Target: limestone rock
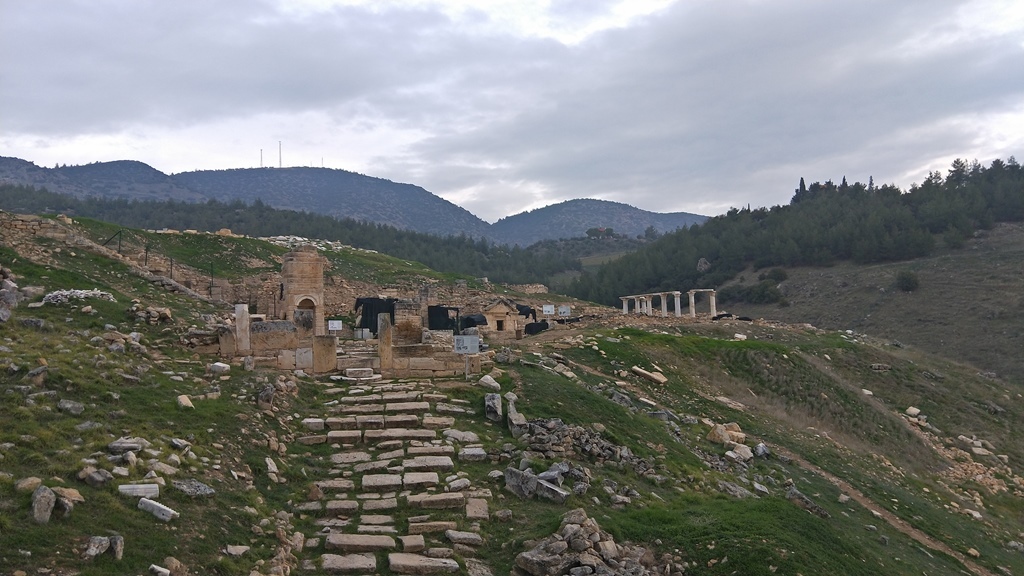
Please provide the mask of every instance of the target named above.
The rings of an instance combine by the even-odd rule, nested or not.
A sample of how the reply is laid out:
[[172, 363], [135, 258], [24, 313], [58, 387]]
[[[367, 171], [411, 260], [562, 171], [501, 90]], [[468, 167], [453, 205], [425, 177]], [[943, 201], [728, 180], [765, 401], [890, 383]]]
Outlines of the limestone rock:
[[323, 571], [327, 573], [372, 573], [376, 571], [376, 557], [372, 554], [350, 554], [346, 555], [324, 554], [321, 558], [321, 566]]
[[39, 485], [32, 494], [32, 512], [33, 518], [37, 523], [44, 524], [48, 523], [57, 499], [57, 495], [49, 488], [44, 485]]
[[447, 558], [432, 558], [415, 554], [396, 552], [388, 555], [389, 569], [396, 574], [423, 575], [458, 572], [461, 568], [455, 560]]
[[500, 392], [501, 388], [499, 383], [495, 379], [489, 375], [484, 375], [478, 382], [479, 385], [489, 390], [496, 392]]
[[490, 420], [496, 422], [500, 422], [503, 417], [502, 400], [500, 395], [496, 393], [490, 393], [485, 395], [484, 402], [484, 406], [485, 416]]

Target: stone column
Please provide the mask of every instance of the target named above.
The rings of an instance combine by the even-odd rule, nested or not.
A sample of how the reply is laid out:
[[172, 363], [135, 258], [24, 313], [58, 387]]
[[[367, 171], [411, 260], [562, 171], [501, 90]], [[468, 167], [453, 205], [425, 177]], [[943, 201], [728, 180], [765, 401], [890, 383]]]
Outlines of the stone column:
[[681, 316], [681, 296], [680, 292], [673, 292], [674, 300], [674, 309], [676, 318]]
[[250, 327], [250, 319], [247, 304], [235, 304], [235, 348], [239, 356], [246, 356], [251, 354]]
[[659, 296], [661, 301], [661, 317], [668, 317], [667, 304], [667, 294], [662, 292]]
[[380, 362], [380, 373], [386, 377], [390, 377], [393, 371], [394, 366], [393, 347], [393, 333], [391, 321], [389, 313], [382, 313], [378, 315], [378, 355]]
[[717, 316], [716, 299], [716, 292], [713, 290], [709, 291], [710, 307], [710, 312], [712, 316]]
[[337, 370], [337, 337], [333, 336], [315, 336], [313, 340], [312, 353], [313, 357], [312, 364], [312, 371], [317, 374], [332, 372]]
[[635, 313], [639, 313], [640, 312], [639, 303], [639, 299], [637, 298], [633, 298], [633, 309]]
[[622, 314], [627, 315], [629, 311], [629, 308], [628, 299], [624, 297], [620, 297], [620, 298], [622, 302]]
[[689, 313], [691, 318], [696, 318], [695, 301], [695, 295], [694, 291], [688, 291], [689, 307]]

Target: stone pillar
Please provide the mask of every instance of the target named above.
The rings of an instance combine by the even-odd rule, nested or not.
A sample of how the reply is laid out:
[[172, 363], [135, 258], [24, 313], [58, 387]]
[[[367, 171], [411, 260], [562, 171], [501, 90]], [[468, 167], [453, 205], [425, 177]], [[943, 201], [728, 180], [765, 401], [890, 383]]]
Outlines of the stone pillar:
[[661, 317], [668, 317], [667, 304], [667, 293], [660, 293], [661, 307]]
[[689, 313], [691, 318], [696, 318], [695, 301], [695, 294], [692, 290], [688, 292], [689, 306]]
[[394, 367], [393, 346], [393, 333], [391, 321], [389, 313], [383, 313], [378, 315], [378, 355], [380, 362], [380, 368], [381, 374], [390, 377]]
[[247, 304], [235, 304], [235, 347], [239, 356], [246, 356], [251, 354], [250, 325], [250, 319]]
[[629, 310], [629, 308], [628, 299], [624, 297], [620, 297], [620, 298], [622, 302], [622, 312], [624, 315], [628, 314]]
[[640, 307], [640, 311], [641, 315], [646, 315], [647, 313], [647, 298], [645, 297], [640, 297], [639, 300]]
[[709, 291], [710, 307], [710, 312], [712, 316], [717, 316], [716, 299], [716, 292], [713, 290]]
[[674, 300], [674, 309], [676, 318], [681, 316], [681, 296], [680, 292], [673, 292]]
[[312, 349], [313, 357], [312, 371], [317, 374], [321, 374], [337, 370], [337, 336], [315, 336], [313, 340], [313, 345]]
[[639, 313], [640, 311], [640, 302], [638, 298], [633, 298], [633, 309], [635, 313]]

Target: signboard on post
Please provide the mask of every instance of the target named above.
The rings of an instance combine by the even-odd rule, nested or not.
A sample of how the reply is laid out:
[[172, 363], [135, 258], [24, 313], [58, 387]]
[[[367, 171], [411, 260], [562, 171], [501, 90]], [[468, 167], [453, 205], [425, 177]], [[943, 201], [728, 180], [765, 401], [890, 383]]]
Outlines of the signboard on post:
[[479, 336], [475, 335], [456, 335], [454, 338], [454, 352], [458, 354], [474, 354], [479, 352]]
[[465, 359], [465, 372], [466, 380], [469, 381], [469, 355], [478, 353], [480, 348], [480, 337], [476, 335], [456, 335], [454, 338], [454, 352], [457, 354], [463, 354]]
[[558, 308], [558, 317], [569, 317], [571, 314], [571, 307], [567, 305], [560, 305]]
[[555, 314], [555, 306], [552, 304], [544, 304], [542, 310], [544, 315], [551, 316]]
[[335, 331], [341, 331], [343, 328], [343, 320], [328, 320], [328, 331], [334, 332]]

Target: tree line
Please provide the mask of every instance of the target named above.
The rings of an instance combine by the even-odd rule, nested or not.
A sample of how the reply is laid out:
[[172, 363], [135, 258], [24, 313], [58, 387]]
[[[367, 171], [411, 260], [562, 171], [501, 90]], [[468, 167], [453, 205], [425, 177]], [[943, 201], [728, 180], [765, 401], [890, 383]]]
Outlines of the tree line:
[[[593, 273], [584, 272], [566, 290], [573, 296], [616, 306], [621, 295], [669, 290], [685, 290], [720, 286], [751, 265], [756, 269], [783, 266], [828, 266], [840, 261], [852, 261], [860, 264], [911, 259], [929, 255], [939, 244], [956, 250], [978, 230], [991, 228], [996, 222], [1024, 222], [1024, 171], [1012, 156], [1007, 161], [995, 160], [988, 167], [958, 159], [954, 161], [946, 176], [937, 171], [905, 192], [895, 186], [855, 183], [816, 182], [807, 187], [802, 179], [789, 204], [763, 208], [733, 209], [700, 225], [670, 233], [623, 258], [605, 264]], [[771, 299], [763, 287], [750, 291], [750, 298]], [[696, 267], [701, 258], [705, 258], [711, 267]]]

